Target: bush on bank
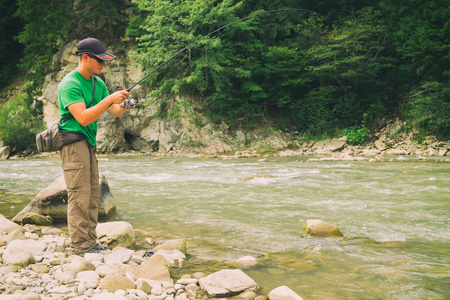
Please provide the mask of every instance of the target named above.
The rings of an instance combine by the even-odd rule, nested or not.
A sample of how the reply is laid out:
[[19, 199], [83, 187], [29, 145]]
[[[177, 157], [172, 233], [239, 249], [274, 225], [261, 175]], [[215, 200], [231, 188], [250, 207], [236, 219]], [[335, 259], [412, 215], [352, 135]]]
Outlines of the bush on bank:
[[[201, 112], [216, 121], [224, 121], [236, 128], [253, 128], [268, 124], [290, 131], [297, 131], [310, 136], [332, 135], [345, 129], [363, 125], [375, 130], [381, 119], [402, 116], [408, 120], [409, 127], [422, 135], [432, 134], [444, 139], [449, 139], [449, 112], [450, 8], [444, 0], [402, 2], [393, 0], [361, 1], [303, 1], [294, 0], [266, 1], [185, 1], [121, 0], [108, 0], [104, 3], [108, 10], [98, 5], [98, 0], [60, 1], [56, 4], [52, 1], [17, 0], [3, 3], [4, 11], [16, 11], [0, 21], [0, 27], [5, 28], [14, 21], [23, 26], [22, 30], [5, 31], [10, 35], [1, 41], [0, 56], [2, 78], [12, 70], [8, 54], [12, 52], [21, 57], [20, 67], [28, 83], [24, 90], [31, 98], [40, 94], [46, 72], [59, 66], [51, 66], [51, 57], [68, 41], [92, 35], [109, 44], [125, 48], [125, 40], [131, 40], [135, 46], [128, 54], [150, 71], [180, 50], [208, 33], [240, 18], [264, 11], [293, 8], [316, 12], [295, 11], [262, 15], [237, 23], [208, 37], [182, 53], [143, 82], [161, 102], [161, 110], [169, 109], [164, 104], [165, 97], [176, 95], [202, 98], [206, 104]], [[39, 116], [43, 113], [41, 109], [27, 105], [12, 106], [24, 114], [28, 109]], [[359, 143], [363, 133], [352, 130], [357, 134], [355, 143]], [[175, 114], [176, 112], [162, 111], [160, 115]], [[17, 142], [17, 147], [25, 147], [27, 143]]]

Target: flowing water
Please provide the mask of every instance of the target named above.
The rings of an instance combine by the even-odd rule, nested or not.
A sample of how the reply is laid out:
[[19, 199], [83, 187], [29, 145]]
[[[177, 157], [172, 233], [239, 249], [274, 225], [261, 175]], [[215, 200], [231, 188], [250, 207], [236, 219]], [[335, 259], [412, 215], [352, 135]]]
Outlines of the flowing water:
[[[230, 262], [248, 254], [259, 259], [259, 265], [243, 269], [262, 287], [262, 292], [266, 294], [275, 287], [286, 285], [306, 299], [450, 299], [450, 164], [445, 162], [346, 162], [340, 161], [306, 162], [304, 157], [253, 159], [206, 159], [100, 156], [99, 167], [108, 180], [117, 208], [117, 214], [111, 219], [127, 221], [136, 229], [139, 244], [149, 235], [158, 241], [181, 237], [187, 240], [190, 261], [178, 274], [204, 271], [208, 273], [235, 266]], [[11, 218], [27, 205], [32, 197], [62, 174], [58, 158], [25, 160], [9, 160], [0, 162], [0, 213]], [[341, 239], [302, 238], [303, 225], [307, 219], [321, 219], [336, 225], [347, 238]]]

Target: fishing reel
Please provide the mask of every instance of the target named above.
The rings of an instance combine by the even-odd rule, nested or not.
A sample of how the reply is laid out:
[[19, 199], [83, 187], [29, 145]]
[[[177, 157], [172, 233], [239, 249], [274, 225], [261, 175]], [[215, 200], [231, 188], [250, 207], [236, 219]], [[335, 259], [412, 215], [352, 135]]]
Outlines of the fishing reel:
[[124, 99], [123, 104], [125, 110], [128, 110], [134, 108], [138, 106], [138, 102], [135, 99], [131, 98], [126, 98], [128, 99]]

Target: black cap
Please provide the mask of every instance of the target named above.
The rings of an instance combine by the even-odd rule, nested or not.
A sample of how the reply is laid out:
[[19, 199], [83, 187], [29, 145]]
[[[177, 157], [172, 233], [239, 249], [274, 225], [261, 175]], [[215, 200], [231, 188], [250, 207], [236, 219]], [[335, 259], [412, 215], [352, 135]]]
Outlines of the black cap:
[[105, 48], [101, 42], [97, 39], [89, 37], [78, 42], [77, 47], [78, 51], [76, 53], [77, 55], [88, 54], [92, 54], [100, 59], [105, 61], [109, 61], [114, 59], [117, 57], [111, 53], [107, 52]]

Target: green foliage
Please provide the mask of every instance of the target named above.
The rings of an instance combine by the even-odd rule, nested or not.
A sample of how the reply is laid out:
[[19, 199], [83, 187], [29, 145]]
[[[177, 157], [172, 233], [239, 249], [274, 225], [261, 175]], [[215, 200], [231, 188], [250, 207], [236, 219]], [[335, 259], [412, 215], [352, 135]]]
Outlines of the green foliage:
[[446, 138], [450, 137], [450, 83], [449, 81], [442, 83], [433, 81], [424, 83], [422, 86], [412, 91], [409, 97], [407, 105], [405, 109], [405, 113], [408, 119], [426, 134], [431, 134]]
[[0, 88], [6, 86], [14, 75], [17, 73], [17, 69], [16, 65], [20, 59], [20, 54], [23, 50], [23, 48], [14, 38], [20, 31], [23, 26], [21, 22], [14, 17], [14, 13], [17, 7], [15, 1], [0, 0], [0, 10], [2, 13], [0, 19]]
[[17, 37], [19, 42], [25, 46], [24, 51], [24, 56], [21, 60], [21, 69], [27, 72], [27, 79], [29, 83], [27, 91], [30, 95], [37, 94], [43, 84], [46, 73], [50, 70], [52, 56], [57, 52], [64, 43], [74, 21], [71, 17], [71, 10], [72, 4], [70, 0], [43, 0], [38, 2], [31, 0], [17, 0], [18, 9], [15, 14], [16, 17], [21, 19], [24, 23], [23, 31]]
[[347, 143], [351, 145], [359, 145], [363, 144], [368, 135], [368, 129], [364, 126], [353, 126], [344, 129], [343, 134], [347, 136]]
[[21, 151], [30, 148], [35, 149], [35, 136], [43, 127], [42, 119], [36, 116], [34, 108], [28, 106], [29, 100], [26, 95], [24, 96], [18, 96], [10, 101], [9, 105], [6, 103], [0, 106], [0, 138], [9, 146], [15, 151]]
[[[310, 9], [326, 17], [298, 11], [269, 14], [253, 17], [234, 24], [202, 40], [183, 51], [155, 72], [144, 82], [151, 90], [151, 96], [160, 101], [159, 115], [180, 118], [183, 106], [170, 107], [163, 100], [177, 96], [184, 98], [193, 96], [205, 103], [202, 110], [211, 118], [234, 126], [252, 128], [266, 124], [298, 131], [307, 136], [330, 136], [344, 128], [351, 128], [358, 142], [363, 134], [362, 128], [376, 128], [377, 121], [388, 115], [397, 113], [402, 105], [410, 127], [420, 128], [422, 134], [435, 134], [442, 137], [449, 136], [448, 86], [450, 73], [450, 7], [446, 0], [358, 0], [319, 0], [315, 1], [281, 0], [264, 1], [250, 0], [241, 1], [227, 0], [132, 0], [132, 5], [126, 0], [41, 0], [18, 0], [11, 2], [0, 0], [0, 8], [5, 14], [0, 19], [0, 84], [8, 81], [16, 70], [17, 60], [21, 58], [21, 67], [29, 83], [26, 89], [28, 95], [39, 95], [46, 74], [52, 69], [51, 62], [53, 55], [68, 41], [93, 35], [106, 43], [120, 38], [125, 34], [135, 40], [135, 47], [128, 53], [149, 72], [201, 37], [231, 22], [259, 12], [288, 8]], [[200, 125], [203, 121], [197, 116], [193, 122]], [[32, 107], [28, 99], [21, 107]], [[38, 116], [41, 108], [32, 106]], [[352, 127], [357, 124], [364, 124], [361, 128]]]
[[400, 60], [399, 65], [405, 65], [403, 76], [407, 79], [417, 81], [423, 78], [448, 79], [450, 75], [449, 67], [450, 63], [450, 54], [449, 50], [450, 36], [450, 7], [447, 0], [434, 0], [430, 1], [414, 0], [405, 1], [391, 0], [382, 0], [381, 5], [389, 19], [387, 20], [390, 27], [386, 32], [390, 41], [395, 48], [397, 57]]
[[[202, 40], [170, 61], [146, 81], [155, 97], [168, 94], [194, 95], [203, 97], [207, 100], [209, 113], [223, 120], [231, 120], [241, 126], [252, 126], [263, 120], [279, 120], [285, 125], [287, 119], [297, 130], [310, 132], [316, 135], [337, 126], [349, 126], [362, 120], [365, 112], [376, 103], [380, 103], [382, 80], [379, 75], [392, 66], [389, 60], [381, 55], [385, 46], [383, 31], [385, 27], [380, 20], [379, 12], [371, 8], [366, 8], [342, 20], [340, 25], [330, 31], [319, 18], [298, 12], [268, 15], [252, 18], [233, 24], [218, 35], [212, 35]], [[138, 14], [133, 18], [127, 33], [136, 37], [138, 45], [130, 54], [150, 70], [163, 63], [186, 46], [212, 31], [252, 12], [256, 13], [273, 7], [250, 2], [214, 1], [200, 1], [188, 0], [179, 2], [136, 0]], [[278, 8], [292, 1], [278, 1]]]
[[51, 69], [53, 55], [65, 45], [71, 39], [80, 39], [90, 36], [94, 36], [104, 41], [124, 34], [127, 19], [124, 15], [123, 9], [127, 7], [125, 0], [110, 0], [101, 2], [97, 0], [82, 0], [74, 2], [73, 0], [43, 0], [39, 1], [29, 0], [17, 0], [18, 8], [14, 15], [24, 22], [23, 30], [18, 34], [17, 39], [24, 47], [24, 54], [20, 66], [22, 70], [26, 71], [28, 83], [27, 93], [31, 95], [39, 94], [46, 75]]

